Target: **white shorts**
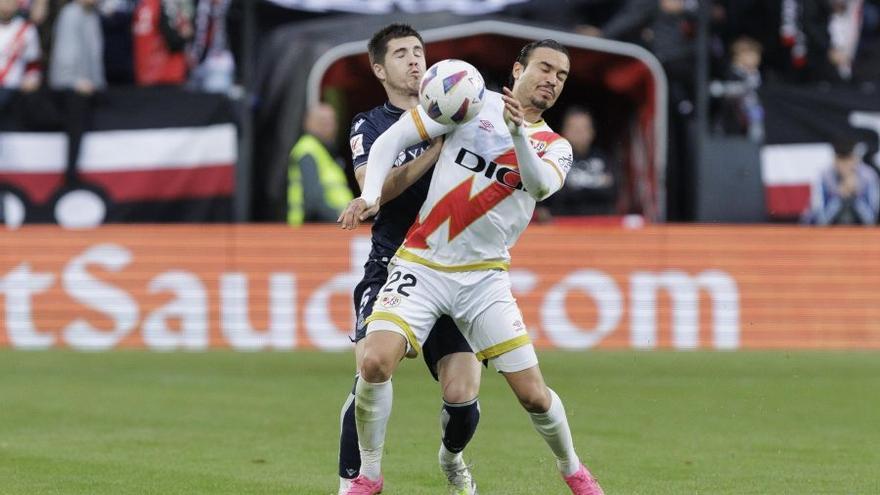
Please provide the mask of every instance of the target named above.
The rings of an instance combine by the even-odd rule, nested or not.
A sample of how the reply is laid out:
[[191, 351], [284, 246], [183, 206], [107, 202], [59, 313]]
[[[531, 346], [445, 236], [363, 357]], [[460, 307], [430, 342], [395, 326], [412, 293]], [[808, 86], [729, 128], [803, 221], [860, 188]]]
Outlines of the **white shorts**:
[[367, 334], [376, 331], [392, 331], [405, 337], [408, 343], [408, 357], [414, 357], [419, 353], [435, 322], [442, 315], [450, 315], [480, 360], [489, 359], [498, 370], [504, 372], [516, 372], [535, 366], [538, 361], [519, 309], [511, 292], [509, 277], [507, 271], [491, 270], [460, 272], [441, 272], [416, 263], [395, 258], [389, 266], [389, 276], [374, 304], [372, 314], [367, 320]]

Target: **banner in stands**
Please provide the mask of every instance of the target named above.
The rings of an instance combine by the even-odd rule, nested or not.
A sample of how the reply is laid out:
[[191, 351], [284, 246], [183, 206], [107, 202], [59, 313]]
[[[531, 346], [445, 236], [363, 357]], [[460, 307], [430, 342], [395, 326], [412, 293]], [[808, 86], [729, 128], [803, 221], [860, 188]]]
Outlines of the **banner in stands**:
[[[880, 231], [856, 228], [740, 227], [675, 226], [638, 229], [535, 226], [528, 229], [514, 250], [511, 283], [533, 340], [539, 347], [569, 349], [614, 348], [658, 349], [880, 349], [880, 257], [876, 256]], [[87, 350], [141, 347], [156, 350], [196, 350], [230, 348], [239, 350], [352, 349], [348, 338], [353, 322], [352, 292], [370, 248], [367, 227], [351, 235], [333, 226], [290, 229], [283, 226], [108, 226], [86, 232], [31, 225], [4, 235], [0, 252], [0, 346], [21, 349], [69, 348]]]
[[866, 94], [856, 89], [838, 88], [823, 90], [795, 86], [771, 85], [762, 89], [761, 96], [765, 111], [766, 143], [762, 151], [762, 174], [765, 186], [768, 212], [772, 218], [781, 219], [797, 218], [808, 205], [812, 183], [817, 181], [822, 171], [832, 165], [834, 156], [831, 144], [837, 137], [850, 137], [867, 144], [866, 162], [880, 169], [880, 154], [877, 149], [880, 136], [880, 98], [876, 94]]
[[52, 95], [46, 94], [39, 107], [43, 113], [36, 123], [33, 115], [34, 97], [20, 98], [0, 118], [0, 217], [8, 225], [54, 222], [71, 227], [93, 226], [105, 222], [202, 222], [231, 221], [237, 144], [237, 131], [232, 104], [225, 96], [195, 93], [176, 88], [112, 88], [98, 99], [89, 132], [83, 137], [78, 163], [74, 170], [66, 170], [67, 135], [61, 131], [64, 114], [52, 106]]

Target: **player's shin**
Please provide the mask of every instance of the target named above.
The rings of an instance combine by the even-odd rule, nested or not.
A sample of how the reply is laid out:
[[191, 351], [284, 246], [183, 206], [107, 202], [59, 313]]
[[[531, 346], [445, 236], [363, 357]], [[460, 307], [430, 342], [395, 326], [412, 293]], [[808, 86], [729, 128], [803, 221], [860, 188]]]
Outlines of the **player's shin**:
[[371, 383], [362, 378], [357, 381], [355, 403], [355, 414], [361, 461], [360, 473], [372, 480], [378, 480], [381, 474], [381, 459], [387, 425], [391, 413], [393, 392], [391, 380], [379, 383]]
[[358, 442], [358, 438], [355, 417], [355, 393], [359, 375], [355, 375], [355, 381], [351, 391], [342, 407], [340, 418], [340, 432], [339, 463], [338, 471], [340, 479], [340, 488], [347, 488], [350, 481], [358, 475], [361, 463]]
[[480, 419], [480, 412], [478, 398], [462, 403], [450, 403], [445, 401], [441, 413], [441, 422], [442, 444], [440, 451], [440, 463], [451, 464], [457, 461], [461, 453], [473, 437]]
[[553, 390], [548, 387], [548, 391], [551, 397], [550, 409], [543, 413], [529, 413], [530, 418], [536, 430], [544, 439], [553, 452], [557, 460], [557, 465], [563, 476], [570, 476], [580, 468], [580, 462], [573, 446], [573, 442], [564, 407], [560, 398]]

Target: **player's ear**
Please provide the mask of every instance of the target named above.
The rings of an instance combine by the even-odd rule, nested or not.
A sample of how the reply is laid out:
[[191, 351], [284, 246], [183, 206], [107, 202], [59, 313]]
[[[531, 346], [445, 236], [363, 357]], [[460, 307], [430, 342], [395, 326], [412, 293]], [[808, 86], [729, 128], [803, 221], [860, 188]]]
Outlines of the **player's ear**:
[[386, 78], [385, 68], [381, 64], [376, 63], [372, 64], [372, 69], [375, 76], [380, 82], [385, 82]]
[[519, 62], [514, 62], [513, 68], [512, 70], [512, 74], [514, 81], [518, 80], [522, 73], [524, 69], [524, 66]]

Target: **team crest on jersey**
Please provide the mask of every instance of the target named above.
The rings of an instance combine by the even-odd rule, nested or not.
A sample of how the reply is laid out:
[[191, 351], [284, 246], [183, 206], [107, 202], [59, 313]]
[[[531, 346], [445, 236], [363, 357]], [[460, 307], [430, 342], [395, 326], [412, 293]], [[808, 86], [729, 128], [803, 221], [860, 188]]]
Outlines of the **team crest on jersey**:
[[547, 144], [546, 142], [533, 139], [529, 139], [530, 143], [535, 150], [536, 152], [540, 153], [546, 150]]
[[381, 306], [387, 308], [392, 308], [398, 306], [401, 302], [401, 298], [399, 295], [391, 293], [386, 293], [381, 295], [378, 301]]

